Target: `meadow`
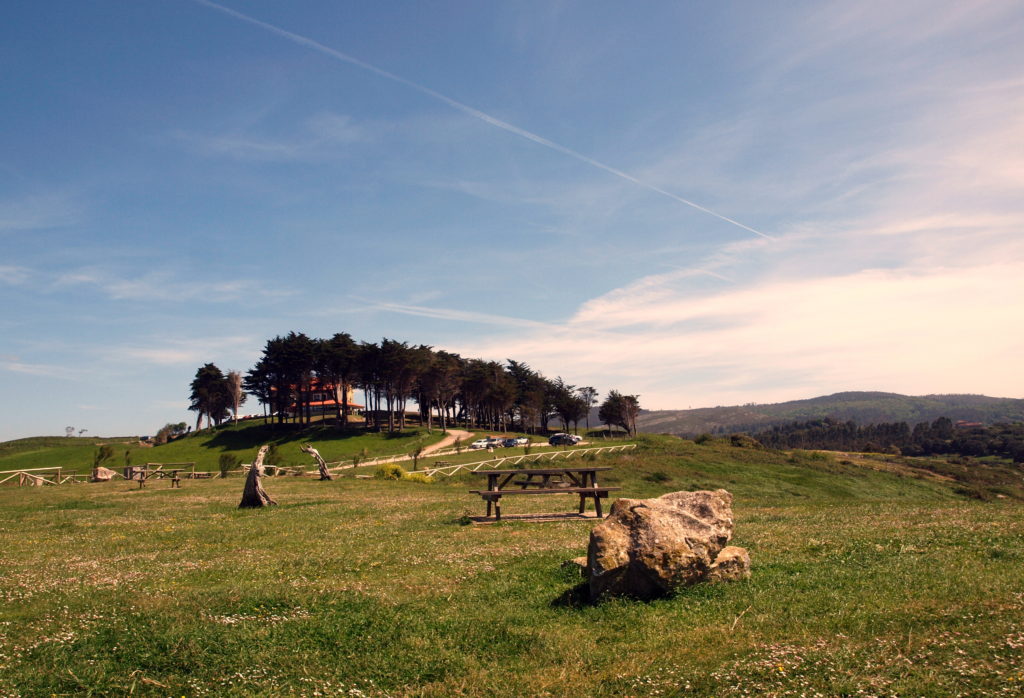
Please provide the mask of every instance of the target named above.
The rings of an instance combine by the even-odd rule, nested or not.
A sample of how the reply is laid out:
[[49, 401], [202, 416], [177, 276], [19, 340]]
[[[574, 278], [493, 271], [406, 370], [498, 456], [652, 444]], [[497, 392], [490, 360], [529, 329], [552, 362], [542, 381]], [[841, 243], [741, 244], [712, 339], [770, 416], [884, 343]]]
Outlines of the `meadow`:
[[195, 462], [199, 470], [217, 471], [219, 457], [223, 454], [234, 455], [243, 462], [250, 462], [259, 446], [266, 443], [276, 445], [280, 454], [280, 466], [313, 465], [311, 458], [298, 449], [304, 443], [315, 443], [324, 458], [330, 461], [346, 460], [365, 452], [376, 456], [405, 455], [417, 447], [435, 443], [445, 436], [437, 429], [409, 428], [401, 432], [387, 433], [368, 433], [359, 425], [343, 430], [333, 426], [316, 424], [310, 427], [290, 424], [268, 425], [259, 420], [228, 424], [212, 430], [204, 430], [155, 447], [142, 444], [137, 437], [107, 438], [103, 439], [70, 437], [37, 437], [0, 443], [0, 470], [61, 466], [71, 472], [89, 473], [100, 444], [110, 445], [114, 452], [113, 459], [103, 465], [117, 470], [125, 464], [126, 456], [130, 464]]
[[[735, 494], [736, 543], [751, 550], [753, 574], [746, 582], [691, 587], [673, 597], [646, 603], [621, 598], [593, 605], [581, 594], [579, 573], [562, 562], [585, 553], [590, 522], [466, 524], [467, 515], [482, 513], [483, 503], [468, 491], [481, 477], [464, 474], [429, 484], [363, 479], [265, 478], [265, 486], [280, 506], [240, 512], [241, 477], [186, 482], [180, 491], [154, 481], [145, 490], [125, 481], [43, 488], [0, 488], [0, 696], [109, 695], [481, 696], [1024, 695], [1024, 511], [1019, 500], [990, 489], [988, 498], [966, 496], [955, 479], [886, 460], [739, 448], [722, 439], [702, 444], [666, 437], [644, 437], [637, 451], [600, 459], [615, 469], [603, 481], [622, 487], [623, 496], [646, 497], [681, 489], [724, 487]], [[543, 497], [545, 502], [509, 500], [506, 513], [572, 508], [572, 497]]]

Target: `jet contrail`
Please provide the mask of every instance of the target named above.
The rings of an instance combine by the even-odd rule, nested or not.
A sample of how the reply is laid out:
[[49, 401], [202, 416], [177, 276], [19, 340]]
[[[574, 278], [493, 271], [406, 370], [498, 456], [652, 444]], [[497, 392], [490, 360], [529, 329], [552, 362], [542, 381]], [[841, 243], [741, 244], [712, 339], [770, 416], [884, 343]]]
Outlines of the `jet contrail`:
[[355, 66], [384, 78], [401, 84], [441, 102], [455, 109], [505, 131], [511, 133], [604, 171], [762, 237], [771, 240], [775, 238], [733, 219], [635, 177], [625, 172], [481, 111], [462, 103], [432, 89], [382, 69], [311, 39], [257, 19], [209, 0], [192, 0], [195, 2], [271, 32], [299, 44], [341, 61]]

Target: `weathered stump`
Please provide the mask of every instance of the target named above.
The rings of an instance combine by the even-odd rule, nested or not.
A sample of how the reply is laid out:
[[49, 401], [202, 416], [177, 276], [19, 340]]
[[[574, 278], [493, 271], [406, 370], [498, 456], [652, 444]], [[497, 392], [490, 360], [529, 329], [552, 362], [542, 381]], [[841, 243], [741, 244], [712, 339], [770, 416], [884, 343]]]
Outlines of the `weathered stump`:
[[269, 447], [264, 444], [259, 450], [256, 458], [252, 464], [246, 479], [241, 502], [238, 508], [256, 508], [278, 504], [266, 492], [263, 488], [260, 479], [263, 469], [263, 461]]
[[300, 446], [300, 450], [313, 456], [317, 463], [321, 481], [333, 479], [328, 469], [325, 461], [320, 454], [317, 449], [313, 448], [311, 444], [307, 444], [303, 446]]

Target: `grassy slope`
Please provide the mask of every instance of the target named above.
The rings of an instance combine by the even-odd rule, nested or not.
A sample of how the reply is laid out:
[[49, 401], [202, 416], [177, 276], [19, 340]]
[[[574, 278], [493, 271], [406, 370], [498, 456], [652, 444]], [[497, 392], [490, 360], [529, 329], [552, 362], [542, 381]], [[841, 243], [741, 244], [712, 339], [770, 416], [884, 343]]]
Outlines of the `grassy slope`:
[[778, 424], [832, 417], [845, 421], [851, 419], [860, 424], [906, 421], [910, 425], [944, 416], [989, 424], [1024, 420], [1024, 400], [973, 395], [943, 395], [909, 396], [891, 393], [871, 392], [846, 392], [833, 395], [774, 404], [714, 407], [685, 410], [643, 411], [637, 420], [641, 431], [681, 434], [697, 434], [723, 427], [730, 429], [762, 429]]
[[[281, 506], [261, 511], [237, 511], [240, 479], [187, 482], [181, 491], [154, 485], [141, 492], [124, 482], [56, 488], [0, 490], [0, 648], [0, 694], [281, 695], [795, 695], [821, 693], [1018, 695], [1024, 657], [1024, 597], [1019, 589], [1024, 530], [1019, 503], [983, 503], [958, 497], [947, 482], [849, 466], [816, 454], [783, 454], [649, 438], [641, 451], [605, 459], [626, 496], [649, 496], [680, 488], [725, 486], [736, 494], [737, 543], [751, 550], [755, 573], [746, 583], [692, 588], [673, 598], [647, 604], [620, 599], [594, 607], [577, 602], [577, 578], [559, 563], [584, 552], [589, 523], [458, 525], [461, 515], [483, 509], [458, 478], [431, 485], [359, 480], [268, 479], [265, 485]], [[571, 498], [522, 498], [506, 502], [506, 512], [571, 508]]]
[[428, 445], [441, 439], [443, 435], [436, 428], [431, 435], [424, 429], [408, 429], [403, 433], [387, 434], [365, 433], [360, 427], [344, 431], [330, 427], [299, 428], [292, 425], [268, 426], [255, 422], [243, 422], [236, 426], [225, 426], [212, 432], [205, 430], [157, 447], [141, 447], [136, 439], [102, 439], [42, 437], [0, 443], [0, 470], [59, 466], [83, 473], [89, 472], [99, 443], [108, 443], [114, 446], [115, 456], [106, 466], [116, 468], [123, 466], [125, 451], [129, 451], [132, 463], [137, 465], [148, 462], [196, 462], [198, 470], [217, 470], [219, 456], [223, 453], [235, 454], [246, 463], [253, 458], [258, 447], [265, 443], [276, 443], [283, 460], [279, 465], [311, 465], [313, 460], [297, 449], [301, 443], [313, 442], [326, 460], [333, 461], [350, 458], [365, 449], [371, 456], [405, 454], [421, 444]]

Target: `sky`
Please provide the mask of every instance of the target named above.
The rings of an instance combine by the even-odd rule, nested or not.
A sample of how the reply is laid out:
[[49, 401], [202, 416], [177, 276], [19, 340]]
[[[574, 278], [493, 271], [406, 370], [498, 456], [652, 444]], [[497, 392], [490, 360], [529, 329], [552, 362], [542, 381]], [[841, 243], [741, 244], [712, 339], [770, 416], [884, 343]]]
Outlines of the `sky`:
[[1024, 396], [1024, 195], [1024, 6], [1012, 1], [708, 3], [529, 0], [514, 3], [147, 0], [50, 1], [0, 4], [0, 390], [0, 439], [62, 433], [68, 425], [92, 435], [152, 434], [166, 422], [189, 421], [188, 385], [202, 363], [246, 372], [271, 337], [293, 331], [324, 337], [343, 331], [368, 342], [387, 337], [489, 359], [515, 359], [570, 383], [640, 395], [643, 408], [664, 409], [785, 401], [849, 390]]

